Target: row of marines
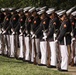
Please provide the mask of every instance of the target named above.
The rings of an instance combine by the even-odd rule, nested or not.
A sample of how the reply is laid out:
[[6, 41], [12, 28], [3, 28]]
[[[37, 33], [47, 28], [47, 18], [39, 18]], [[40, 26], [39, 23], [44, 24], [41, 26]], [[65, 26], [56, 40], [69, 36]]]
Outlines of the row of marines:
[[0, 11], [0, 54], [3, 55], [10, 57], [14, 57], [18, 59], [22, 59], [22, 60], [27, 62], [34, 63], [36, 65], [43, 66], [47, 66], [49, 68], [55, 68], [57, 67], [59, 71], [68, 71], [68, 66], [70, 63], [73, 67], [75, 63], [76, 65], [76, 51], [75, 47], [76, 33], [76, 7], [73, 7], [69, 10], [68, 11], [64, 10], [57, 10], [56, 12], [55, 8], [48, 8], [48, 9], [45, 7], [40, 8], [30, 7], [25, 7], [27, 8], [22, 8], [18, 9], [14, 8], [1, 8]]

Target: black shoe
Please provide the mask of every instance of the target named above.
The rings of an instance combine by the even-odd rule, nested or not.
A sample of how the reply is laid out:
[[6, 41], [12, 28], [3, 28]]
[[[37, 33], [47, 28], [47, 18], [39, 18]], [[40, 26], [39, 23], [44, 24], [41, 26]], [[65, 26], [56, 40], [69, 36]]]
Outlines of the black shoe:
[[56, 66], [51, 66], [53, 65], [49, 66], [46, 67], [50, 68], [56, 68]]
[[62, 69], [58, 67], [59, 72], [60, 70]]
[[0, 55], [2, 55], [1, 53]]
[[56, 66], [52, 66], [51, 64], [51, 68], [56, 68]]
[[33, 62], [29, 61], [30, 64], [33, 64]]
[[30, 63], [30, 60], [25, 60], [23, 59], [24, 62], [26, 62]]
[[47, 65], [47, 68], [51, 68], [50, 64], [48, 67]]
[[12, 59], [16, 57], [8, 57]]
[[16, 57], [17, 61], [18, 60], [20, 59]]
[[38, 64], [38, 66], [46, 66], [46, 64]]
[[73, 65], [76, 66], [76, 64]]
[[68, 70], [65, 70], [58, 68], [59, 71], [64, 72], [68, 72]]
[[23, 60], [23, 58], [18, 58], [18, 60]]

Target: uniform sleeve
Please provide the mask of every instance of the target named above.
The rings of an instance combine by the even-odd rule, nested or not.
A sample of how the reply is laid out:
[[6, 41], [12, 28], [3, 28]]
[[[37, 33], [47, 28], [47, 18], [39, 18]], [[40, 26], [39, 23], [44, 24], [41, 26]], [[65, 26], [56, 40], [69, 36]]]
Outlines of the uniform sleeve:
[[57, 39], [58, 41], [62, 40], [63, 36], [64, 37], [67, 30], [67, 24], [64, 24], [62, 30], [61, 30], [59, 35]]
[[39, 26], [40, 22], [40, 19], [38, 18], [33, 21], [32, 30], [35, 32]]
[[47, 37], [49, 37], [49, 35], [52, 36], [54, 32], [54, 26], [53, 25], [49, 25], [49, 29], [48, 27], [49, 30], [47, 34]]
[[39, 27], [36, 31], [35, 34], [37, 35], [38, 34], [43, 30], [48, 30], [49, 22], [49, 20], [47, 18], [45, 19], [41, 22]]
[[18, 31], [20, 27], [19, 23], [17, 23], [15, 29], [15, 31]]
[[38, 26], [40, 27], [36, 30], [35, 34], [37, 35], [42, 31], [43, 27], [44, 26]]
[[48, 27], [49, 30], [47, 36], [50, 36], [48, 35], [52, 36], [54, 34], [55, 30], [55, 26], [57, 26], [57, 19], [56, 18], [54, 19], [50, 22], [49, 23], [49, 29]]
[[4, 20], [3, 27], [6, 31], [7, 30], [9, 29], [9, 23], [10, 19], [9, 15], [7, 15]]

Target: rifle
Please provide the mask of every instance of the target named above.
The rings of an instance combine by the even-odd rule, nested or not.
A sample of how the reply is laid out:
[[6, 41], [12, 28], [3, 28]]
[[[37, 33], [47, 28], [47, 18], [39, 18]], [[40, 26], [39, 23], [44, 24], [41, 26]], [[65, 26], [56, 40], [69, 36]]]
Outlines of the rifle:
[[71, 66], [74, 66], [74, 62], [75, 52], [75, 40], [72, 40], [72, 59]]
[[36, 48], [35, 37], [34, 38], [34, 50], [35, 54], [34, 61], [35, 66], [37, 64], [36, 59], [37, 53], [36, 52]]
[[0, 36], [2, 33], [2, 28], [0, 23]]
[[[6, 49], [9, 49], [9, 45], [7, 44], [9, 44], [7, 38], [6, 32], [8, 31], [9, 27], [9, 26], [6, 28], [4, 27], [5, 23], [4, 25], [5, 20], [3, 23], [3, 27], [2, 30], [3, 28], [2, 32], [4, 45], [4, 48], [6, 48], [3, 52], [4, 55], [8, 55], [8, 50]], [[8, 22], [8, 24], [9, 24], [9, 23]]]
[[[12, 34], [11, 35], [13, 36], [11, 36], [14, 42], [14, 50], [13, 48], [14, 52], [14, 56], [17, 58], [18, 58], [17, 53], [17, 49], [16, 51], [17, 47], [17, 41], [15, 41], [15, 39], [18, 40], [17, 37], [16, 35], [15, 37], [16, 31], [15, 33], [16, 29], [15, 31], [16, 28], [13, 27], [12, 20], [11, 22], [12, 16], [10, 20], [11, 30]], [[14, 24], [18, 26], [17, 27], [19, 26], [17, 24], [19, 23]], [[14, 37], [14, 38], [13, 39], [13, 37]]]
[[[34, 58], [34, 62], [32, 62], [36, 65], [37, 64], [36, 59], [37, 54], [36, 51], [36, 45], [35, 40], [35, 36], [32, 36], [30, 40], [30, 42], [33, 38], [34, 50], [34, 54], [35, 52]], [[31, 48], [32, 46], [32, 41], [30, 44]], [[33, 50], [29, 51], [32, 52], [32, 51]], [[34, 35], [34, 34], [33, 33], [33, 35]]]
[[[0, 26], [0, 40], [1, 50], [2, 52], [2, 31]], [[2, 53], [3, 52], [0, 53], [1, 55]]]
[[59, 70], [60, 68], [61, 64], [60, 66], [61, 62], [61, 55], [59, 43], [58, 41], [56, 45], [57, 47], [57, 61], [58, 65], [57, 66]]
[[47, 41], [47, 50], [48, 54], [47, 59], [48, 57], [47, 62], [47, 67], [50, 67], [50, 56], [51, 56], [50, 52], [51, 54], [50, 50], [49, 41]]
[[72, 38], [72, 43], [71, 48], [72, 46], [71, 50], [72, 48], [72, 57], [71, 66], [74, 66], [74, 62], [75, 52], [75, 40], [73, 36], [75, 35], [73, 33], [74, 29], [72, 25], [72, 30], [71, 34]]

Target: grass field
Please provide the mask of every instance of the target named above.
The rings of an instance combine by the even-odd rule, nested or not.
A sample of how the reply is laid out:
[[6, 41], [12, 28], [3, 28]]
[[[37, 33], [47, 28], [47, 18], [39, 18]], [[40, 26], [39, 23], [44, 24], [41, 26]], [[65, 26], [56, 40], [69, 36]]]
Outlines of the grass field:
[[13, 59], [2, 56], [0, 56], [0, 75], [67, 75], [69, 74], [62, 73], [56, 70], [53, 70], [53, 69], [40, 66], [38, 66], [24, 62], [20, 60]]

